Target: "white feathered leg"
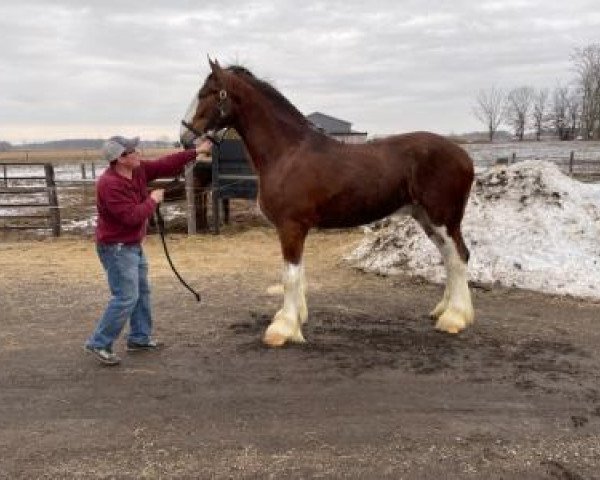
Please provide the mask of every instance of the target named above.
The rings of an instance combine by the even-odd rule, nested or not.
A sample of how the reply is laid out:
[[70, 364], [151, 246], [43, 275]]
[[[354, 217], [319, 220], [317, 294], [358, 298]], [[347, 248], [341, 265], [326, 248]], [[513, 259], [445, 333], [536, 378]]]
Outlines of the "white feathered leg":
[[474, 321], [474, 313], [467, 278], [467, 264], [459, 255], [455, 242], [447, 233], [445, 227], [433, 227], [434, 233], [433, 240], [442, 255], [446, 271], [446, 285], [442, 301], [433, 310], [432, 315], [438, 318], [435, 329], [454, 334], [459, 332]]
[[263, 338], [264, 343], [270, 346], [275, 347], [282, 346], [288, 341], [300, 343], [305, 341], [301, 331], [301, 324], [305, 322], [307, 318], [307, 309], [305, 295], [305, 288], [304, 269], [302, 263], [296, 265], [286, 262], [284, 266], [283, 279], [284, 299], [282, 308], [276, 313]]

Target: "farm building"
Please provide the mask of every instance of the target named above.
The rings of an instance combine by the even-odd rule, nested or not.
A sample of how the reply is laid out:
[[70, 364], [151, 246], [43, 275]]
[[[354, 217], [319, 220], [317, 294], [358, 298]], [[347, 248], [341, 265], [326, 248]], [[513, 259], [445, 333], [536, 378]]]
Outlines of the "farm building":
[[366, 142], [367, 136], [367, 132], [358, 132], [351, 129], [351, 123], [319, 112], [313, 112], [306, 117], [313, 125], [328, 135], [344, 143], [350, 143], [354, 144]]

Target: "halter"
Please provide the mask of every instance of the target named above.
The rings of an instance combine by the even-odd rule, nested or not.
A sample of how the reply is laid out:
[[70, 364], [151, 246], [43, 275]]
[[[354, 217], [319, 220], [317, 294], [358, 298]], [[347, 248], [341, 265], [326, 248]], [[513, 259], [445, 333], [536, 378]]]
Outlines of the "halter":
[[[220, 130], [223, 132], [218, 140], [212, 133], [205, 132], [201, 132], [194, 128], [192, 124], [184, 120], [181, 120], [181, 124], [188, 130], [193, 133], [195, 137], [192, 141], [203, 137], [208, 139], [219, 148], [221, 142], [222, 142], [225, 134], [230, 127]], [[219, 92], [219, 101], [217, 105], [219, 112], [221, 118], [225, 117], [226, 113], [224, 107], [224, 103], [228, 96], [226, 89], [221, 89]]]

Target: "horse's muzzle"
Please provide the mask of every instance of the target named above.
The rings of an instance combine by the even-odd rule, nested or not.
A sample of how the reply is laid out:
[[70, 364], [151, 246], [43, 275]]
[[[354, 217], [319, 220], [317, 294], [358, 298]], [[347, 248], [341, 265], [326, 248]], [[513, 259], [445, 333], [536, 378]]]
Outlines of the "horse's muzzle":
[[199, 132], [189, 123], [184, 120], [181, 121], [180, 136], [180, 142], [183, 148], [188, 149], [194, 148], [194, 144], [197, 139], [203, 136], [203, 133]]

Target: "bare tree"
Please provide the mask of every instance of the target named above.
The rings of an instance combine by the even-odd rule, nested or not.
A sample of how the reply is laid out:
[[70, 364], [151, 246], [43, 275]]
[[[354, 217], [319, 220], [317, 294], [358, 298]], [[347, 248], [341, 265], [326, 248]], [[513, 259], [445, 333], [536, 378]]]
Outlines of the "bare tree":
[[551, 117], [552, 124], [556, 134], [560, 140], [569, 140], [569, 112], [570, 106], [569, 91], [568, 87], [559, 84], [554, 88]]
[[567, 99], [567, 132], [569, 139], [573, 139], [577, 136], [577, 132], [581, 130], [582, 108], [582, 98], [579, 92], [575, 90], [570, 90]]
[[577, 82], [580, 92], [581, 126], [582, 134], [585, 139], [594, 138], [600, 138], [600, 43], [595, 43], [582, 48], [576, 48], [571, 57], [577, 76]]
[[512, 89], [507, 96], [507, 118], [508, 122], [513, 128], [515, 136], [522, 142], [524, 135], [527, 125], [527, 121], [532, 106], [534, 95], [534, 91], [532, 87], [526, 86], [523, 86]]
[[547, 88], [541, 88], [534, 93], [533, 103], [532, 118], [535, 130], [536, 140], [540, 141], [542, 132], [545, 126], [547, 118], [547, 113], [549, 92]]
[[479, 90], [476, 98], [476, 102], [473, 108], [473, 113], [481, 122], [485, 124], [488, 131], [490, 143], [493, 141], [493, 137], [499, 126], [503, 122], [505, 115], [505, 100], [506, 96], [503, 90], [492, 86], [489, 91]]

